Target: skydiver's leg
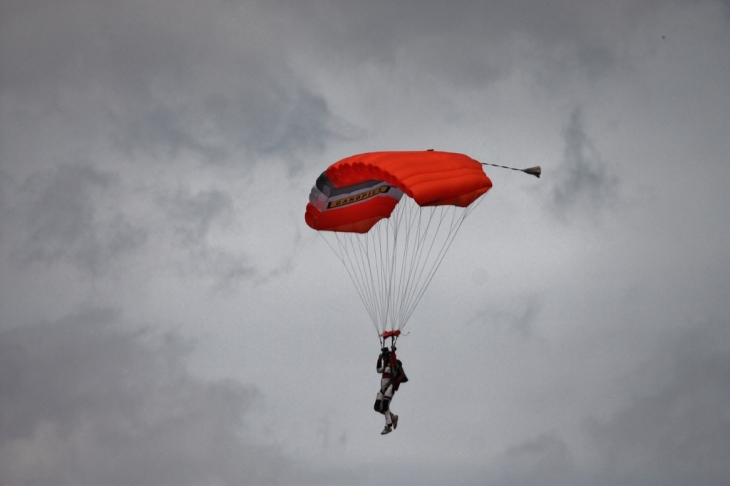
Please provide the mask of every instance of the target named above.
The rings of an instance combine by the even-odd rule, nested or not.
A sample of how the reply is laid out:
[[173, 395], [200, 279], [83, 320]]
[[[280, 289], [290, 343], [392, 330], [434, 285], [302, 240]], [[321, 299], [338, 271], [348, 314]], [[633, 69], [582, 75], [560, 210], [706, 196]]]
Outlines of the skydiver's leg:
[[377, 394], [375, 403], [374, 407], [376, 411], [377, 411], [385, 416], [386, 423], [385, 427], [381, 433], [383, 435], [390, 433], [392, 430], [392, 422], [389, 410], [389, 405], [390, 399], [384, 395], [382, 391]]
[[385, 415], [386, 426], [391, 426], [393, 422], [392, 415], [390, 409], [390, 403], [393, 397], [394, 392], [391, 384], [385, 391], [383, 400], [384, 404], [384, 410], [383, 414]]
[[379, 413], [384, 414], [385, 409], [384, 406], [384, 396], [382, 392], [378, 392], [374, 406], [374, 410]]
[[385, 417], [385, 421], [387, 426], [391, 426], [393, 422], [391, 411], [388, 409], [387, 411], [386, 409], [384, 413]]

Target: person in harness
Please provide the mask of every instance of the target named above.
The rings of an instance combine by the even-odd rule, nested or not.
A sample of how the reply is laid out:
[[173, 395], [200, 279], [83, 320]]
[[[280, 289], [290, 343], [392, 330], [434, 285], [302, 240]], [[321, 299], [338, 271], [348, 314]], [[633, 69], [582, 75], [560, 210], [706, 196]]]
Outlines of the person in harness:
[[398, 415], [392, 414], [390, 410], [390, 404], [394, 394], [398, 389], [400, 384], [408, 381], [403, 369], [401, 361], [397, 359], [395, 344], [390, 351], [387, 347], [383, 347], [377, 361], [377, 372], [381, 374], [381, 383], [379, 392], [377, 394], [374, 409], [385, 416], [385, 427], [380, 435], [386, 435], [398, 426]]

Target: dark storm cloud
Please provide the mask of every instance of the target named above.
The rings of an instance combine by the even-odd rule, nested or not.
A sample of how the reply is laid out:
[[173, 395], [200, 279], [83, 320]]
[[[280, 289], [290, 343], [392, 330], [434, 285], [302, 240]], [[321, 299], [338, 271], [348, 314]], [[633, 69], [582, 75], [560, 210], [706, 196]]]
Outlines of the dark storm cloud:
[[103, 271], [109, 261], [136, 248], [145, 242], [146, 232], [133, 226], [120, 214], [100, 216], [95, 203], [96, 194], [105, 194], [115, 183], [114, 174], [103, 172], [88, 166], [78, 165], [62, 165], [55, 169], [32, 176], [19, 188], [22, 195], [12, 211], [17, 226], [13, 226], [17, 238], [19, 261], [24, 263], [41, 262], [50, 263], [60, 260], [65, 260], [93, 274]]
[[708, 485], [725, 484], [730, 476], [730, 390], [730, 325], [725, 321], [712, 324], [700, 324], [680, 334], [664, 351], [664, 356], [654, 361], [656, 380], [664, 385], [657, 391], [639, 394], [630, 406], [616, 414], [607, 422], [593, 422], [591, 432], [605, 460], [605, 475], [614, 483], [642, 485], [649, 484], [676, 485], [685, 484]]
[[604, 161], [585, 130], [581, 111], [577, 108], [572, 114], [569, 122], [564, 131], [564, 137], [566, 145], [563, 162], [554, 172], [555, 182], [552, 189], [550, 201], [550, 208], [558, 216], [562, 218], [575, 211], [580, 211], [593, 217], [598, 216], [605, 209], [611, 206], [616, 202], [619, 183], [618, 177], [612, 173], [610, 166]]
[[183, 362], [190, 347], [171, 334], [158, 342], [143, 333], [132, 334], [113, 331], [112, 324], [119, 319], [115, 313], [105, 310], [92, 310], [54, 322], [1, 332], [0, 340], [0, 484], [75, 485], [244, 484], [317, 484], [328, 481], [297, 470], [275, 447], [258, 443], [252, 438], [245, 421], [257, 396], [256, 390], [230, 381], [205, 382], [188, 374]]

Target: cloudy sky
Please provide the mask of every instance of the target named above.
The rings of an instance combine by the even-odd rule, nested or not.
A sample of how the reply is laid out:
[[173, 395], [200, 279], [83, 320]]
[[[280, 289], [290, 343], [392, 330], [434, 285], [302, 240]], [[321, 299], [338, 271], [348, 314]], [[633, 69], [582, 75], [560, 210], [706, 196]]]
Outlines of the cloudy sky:
[[[1, 0], [0, 5], [0, 485], [212, 485], [299, 484], [415, 485], [606, 485], [727, 485], [730, 478], [730, 195], [730, 7], [728, 0], [459, 2], [298, 0], [127, 0]], [[392, 409], [401, 416], [398, 431], [381, 438], [382, 417], [371, 410], [379, 379], [374, 369], [379, 342], [341, 263], [302, 218], [310, 188], [327, 165], [357, 152], [430, 149], [464, 153], [485, 163], [543, 168], [542, 179], [500, 169], [487, 170], [495, 186], [468, 218], [398, 345], [410, 382], [397, 393]]]

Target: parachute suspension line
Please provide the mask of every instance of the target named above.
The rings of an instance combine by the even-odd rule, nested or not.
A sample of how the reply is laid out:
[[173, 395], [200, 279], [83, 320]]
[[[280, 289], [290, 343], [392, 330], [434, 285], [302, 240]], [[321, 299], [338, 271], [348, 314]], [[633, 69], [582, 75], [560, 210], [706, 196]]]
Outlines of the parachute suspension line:
[[389, 276], [387, 272], [390, 255], [395, 253], [391, 247], [391, 240], [390, 233], [392, 229], [388, 221], [382, 221], [373, 228], [370, 232], [363, 235], [353, 235], [352, 237], [359, 241], [373, 239], [372, 250], [372, 256], [369, 250], [370, 244], [361, 253], [363, 260], [362, 264], [367, 267], [371, 292], [374, 297], [374, 308], [375, 322], [379, 335], [387, 329], [387, 310], [391, 300], [389, 281]]
[[[397, 291], [399, 295], [404, 296], [408, 287], [409, 278], [412, 273], [414, 265], [414, 260], [419, 246], [420, 236], [420, 222], [421, 212], [416, 210], [417, 205], [411, 204], [408, 208], [404, 208], [404, 212], [407, 216], [408, 220], [404, 227], [406, 234], [402, 261], [401, 263], [400, 274]], [[397, 313], [393, 316], [393, 321], [400, 329], [400, 317], [402, 313], [404, 298], [401, 298]], [[409, 244], [414, 230], [415, 232], [413, 239], [415, 246], [413, 249]], [[416, 214], [418, 214], [419, 222], [418, 226], [414, 229]], [[409, 262], [409, 251], [412, 249], [411, 253]], [[405, 275], [409, 269], [408, 277]]]
[[456, 218], [456, 212], [460, 210], [456, 207], [452, 207], [452, 223], [443, 246], [427, 278], [422, 286], [418, 295], [412, 302], [409, 312], [404, 317], [402, 329], [408, 321], [423, 296], [431, 281], [435, 275], [461, 226], [466, 218], [479, 204], [484, 199], [480, 197], [479, 199], [461, 211], [460, 217]]
[[381, 334], [382, 322], [382, 293], [377, 283], [379, 281], [378, 266], [373, 264], [373, 261], [377, 261], [379, 250], [383, 250], [376, 243], [374, 235], [367, 234], [363, 235], [350, 234], [349, 237], [353, 243], [353, 247], [356, 246], [360, 249], [355, 255], [359, 255], [358, 264], [361, 270], [363, 285], [367, 287], [367, 293], [371, 298], [369, 304], [371, 308], [372, 319], [378, 333]]
[[[392, 291], [393, 269], [396, 262], [398, 235], [399, 220], [400, 212], [396, 212], [394, 222], [388, 220], [385, 225], [386, 239], [386, 252], [382, 256], [380, 264], [383, 282], [382, 288], [384, 293], [384, 307], [382, 310], [382, 316], [383, 320], [382, 327], [382, 331], [391, 330], [387, 328], [392, 327], [392, 323], [389, 323], [388, 317], [392, 302]], [[392, 240], [390, 235], [392, 231]]]
[[385, 240], [386, 248], [386, 252], [381, 254], [381, 260], [378, 262], [383, 280], [380, 286], [384, 293], [384, 298], [385, 306], [382, 310], [382, 317], [383, 321], [382, 330], [384, 331], [397, 329], [397, 322], [392, 320], [393, 309], [398, 302], [399, 294], [396, 287], [396, 280], [399, 257], [399, 249], [400, 233], [399, 229], [403, 227], [402, 221], [406, 214], [404, 211], [405, 201], [401, 201], [391, 216], [385, 223], [385, 229], [386, 237], [380, 239], [381, 243]]
[[393, 329], [400, 329], [403, 323], [400, 319], [404, 302], [407, 301], [408, 290], [412, 280], [410, 277], [414, 270], [414, 263], [418, 254], [418, 250], [423, 241], [420, 235], [420, 225], [415, 224], [417, 215], [420, 218], [419, 206], [409, 200], [403, 206], [400, 219], [405, 221], [398, 221], [398, 227], [405, 233], [399, 253], [400, 261], [394, 261], [394, 266], [399, 264], [400, 268], [393, 276], [398, 280], [393, 284], [395, 285], [394, 294], [398, 302], [398, 306], [392, 309], [390, 315]]
[[[414, 272], [415, 284], [409, 285], [409, 295], [403, 299], [404, 305], [403, 312], [404, 326], [413, 309], [417, 303], [416, 297], [420, 298], [423, 294], [430, 281], [429, 277], [435, 269], [439, 262], [439, 257], [444, 246], [448, 241], [451, 229], [445, 235], [446, 240], [443, 244], [429, 268], [430, 257], [441, 231], [442, 226], [447, 216], [448, 209], [442, 206], [430, 209], [432, 217], [429, 220], [423, 235], [427, 235], [431, 229], [432, 222], [436, 221], [436, 227], [433, 231], [433, 236], [428, 246], [428, 250], [423, 257], [425, 246], [421, 245], [419, 257], [415, 268], [420, 268], [416, 276]], [[455, 214], [455, 210], [452, 206], [452, 221]], [[433, 217], [438, 211], [438, 218]], [[424, 271], [426, 275], [425, 281], [423, 278]], [[425, 238], [421, 242], [425, 242]]]
[[[373, 240], [373, 258], [371, 259], [369, 254], [367, 254], [367, 263], [370, 270], [370, 282], [373, 288], [373, 292], [377, 294], [376, 304], [377, 306], [378, 331], [380, 335], [385, 329], [384, 309], [387, 308], [387, 290], [385, 287], [387, 281], [384, 272], [384, 266], [380, 263], [389, 251], [388, 244], [388, 228], [381, 225], [376, 225], [372, 236]], [[367, 233], [364, 238], [371, 237]], [[377, 238], [377, 245], [374, 243]]]
[[365, 241], [358, 235], [349, 233], [343, 234], [334, 232], [334, 234], [339, 244], [340, 252], [334, 251], [343, 263], [351, 278], [378, 334], [380, 334], [378, 296], [376, 292], [375, 280], [372, 274], [372, 265], [369, 265], [369, 253], [368, 249], [369, 241], [366, 234]]
[[[408, 243], [410, 239], [410, 228], [408, 207], [410, 207], [409, 200], [400, 202], [404, 206], [400, 209], [397, 221], [395, 223], [395, 228], [406, 232], [402, 241], [403, 248], [400, 261], [400, 270], [398, 267], [398, 261], [393, 259], [391, 266], [393, 285], [393, 292], [395, 296], [402, 296], [401, 286], [402, 282], [402, 273], [405, 266], [405, 262], [408, 252]], [[394, 317], [396, 306], [390, 309], [389, 317], [393, 329], [398, 329], [398, 321]], [[405, 224], [401, 221], [406, 220]], [[403, 299], [396, 299], [402, 301]]]
[[327, 232], [334, 239], [333, 243], [323, 236], [325, 241], [345, 267], [365, 307], [382, 344], [386, 342], [382, 336], [385, 331], [401, 330], [409, 320], [434, 277], [464, 220], [482, 199], [476, 201], [468, 207], [444, 206], [419, 207], [410, 197], [404, 197], [395, 208], [391, 216], [380, 221], [368, 232], [363, 234], [351, 233]]
[[[412, 267], [414, 272], [411, 276], [411, 281], [414, 277], [417, 283], [409, 286], [409, 295], [404, 301], [404, 307], [402, 311], [405, 316], [413, 295], [417, 294], [421, 284], [424, 271], [431, 270], [427, 268], [431, 253], [438, 237], [444, 220], [446, 209], [443, 207], [433, 207], [425, 210], [430, 212], [430, 217], [423, 232], [423, 237], [419, 242], [420, 245], [417, 263]], [[427, 250], [424, 244], [427, 237], [432, 232], [433, 234]], [[437, 227], [431, 231], [431, 225], [435, 223]], [[419, 211], [423, 213], [423, 208]]]
[[[373, 280], [372, 273], [372, 267], [368, 263], [370, 260], [370, 242], [368, 237], [363, 238], [359, 238], [352, 234], [348, 234], [347, 237], [354, 250], [356, 246], [359, 251], [355, 251], [358, 273], [364, 289], [364, 294], [368, 296], [368, 300], [363, 302], [368, 309], [377, 332], [378, 330], [378, 315], [377, 308], [378, 298], [372, 285], [367, 285]], [[357, 259], [358, 254], [363, 256]]]
[[371, 301], [369, 304], [371, 308], [372, 319], [378, 333], [380, 335], [379, 316], [379, 306], [380, 298], [378, 294], [377, 287], [373, 285], [374, 279], [371, 259], [377, 257], [377, 249], [374, 240], [372, 246], [370, 241], [371, 235], [366, 234], [362, 236], [351, 234], [349, 236], [353, 242], [353, 247], [356, 243], [360, 250], [359, 254], [361, 257], [358, 262], [362, 271], [364, 285], [368, 286], [368, 293], [371, 297]]
[[[358, 235], [349, 235], [353, 242], [356, 242], [360, 250], [361, 259], [359, 260], [359, 264], [362, 270], [364, 284], [368, 286], [368, 293], [372, 299], [371, 304], [374, 324], [378, 333], [380, 333], [380, 306], [382, 301], [381, 297], [378, 293], [378, 288], [375, 284], [377, 277], [373, 275], [373, 269], [372, 260], [377, 257], [377, 248], [374, 240], [371, 245], [371, 235], [366, 234], [362, 236]], [[374, 269], [377, 271], [377, 267]]]
[[[341, 241], [338, 234], [336, 234], [337, 239], [341, 242], [341, 247], [344, 253], [348, 258], [349, 267], [351, 278], [359, 290], [359, 292], [369, 314], [372, 314], [372, 307], [368, 304], [372, 301], [365, 284], [366, 280], [363, 274], [363, 270], [357, 257], [358, 254], [354, 246], [352, 239], [348, 236], [344, 237]], [[353, 254], [356, 256], [353, 258]]]
[[[381, 291], [380, 328], [381, 332], [397, 329], [397, 322], [393, 318], [393, 310], [399, 304], [401, 294], [398, 289], [398, 267], [403, 265], [401, 261], [401, 248], [403, 241], [401, 233], [408, 226], [403, 224], [403, 220], [409, 215], [406, 210], [409, 200], [402, 200], [396, 207], [390, 218], [385, 219], [375, 227], [381, 247], [376, 264], [377, 272], [380, 278], [378, 287]], [[405, 243], [409, 238], [406, 232]]]
[[[411, 261], [408, 266], [409, 271], [404, 284], [404, 292], [399, 311], [398, 320], [401, 328], [405, 323], [402, 319], [414, 292], [418, 288], [421, 274], [428, 261], [430, 250], [423, 258], [425, 246], [424, 244], [429, 235], [429, 231], [434, 220], [437, 210], [441, 213], [441, 220], [443, 216], [442, 208], [435, 207], [427, 209], [429, 216], [424, 228], [423, 215], [424, 209], [420, 207], [414, 207], [412, 220], [408, 226], [416, 225], [416, 229], [414, 243], [415, 248], [413, 252]], [[438, 230], [441, 221], [439, 221], [437, 228], [432, 236], [431, 248], [438, 234]]]
[[466, 215], [464, 210], [458, 218], [456, 216], [457, 209], [455, 207], [451, 209], [452, 214], [448, 232], [443, 245], [438, 252], [433, 265], [427, 274], [423, 283], [418, 290], [418, 294], [412, 299], [410, 307], [404, 318], [404, 325], [410, 318], [440, 266], [458, 231]]
[[[373, 314], [372, 305], [368, 303], [372, 301], [367, 296], [367, 289], [364, 284], [364, 280], [359, 279], [356, 270], [358, 270], [353, 262], [353, 259], [348, 250], [348, 242], [351, 243], [351, 240], [345, 235], [341, 240], [338, 233], [334, 233], [340, 251], [338, 251], [323, 237], [332, 250], [338, 257], [345, 267], [361, 299], [365, 305], [367, 311], [371, 318], [371, 320], [375, 326], [377, 332], [376, 316]], [[345, 256], [347, 257], [347, 261], [345, 261]]]
[[[399, 234], [399, 229], [405, 229], [405, 234], [401, 244], [404, 252], [407, 252], [410, 231], [410, 224], [402, 224], [404, 220], [408, 223], [409, 215], [409, 209], [413, 204], [412, 199], [408, 198], [399, 203], [399, 210], [392, 224], [394, 238], [393, 239], [393, 254], [390, 267], [391, 271], [390, 281], [391, 287], [391, 295], [394, 299], [393, 306], [389, 308], [389, 314], [390, 326], [392, 330], [399, 329], [399, 325], [398, 321], [394, 319], [394, 312], [401, 295], [399, 280], [398, 278], [398, 282], [394, 282], [398, 275], [398, 270], [397, 272], [399, 251], [398, 252]], [[404, 257], [400, 257], [400, 266], [403, 267], [403, 263]]]
[[387, 314], [390, 303], [390, 291], [388, 269], [387, 263], [390, 261], [390, 255], [395, 253], [391, 245], [391, 232], [392, 228], [389, 219], [378, 228], [378, 235], [380, 246], [380, 250], [375, 265], [379, 280], [377, 286], [380, 291], [380, 310], [379, 314], [380, 322], [380, 333], [386, 331], [388, 326], [387, 318]]
[[[413, 242], [414, 246], [410, 261], [408, 265], [408, 273], [404, 275], [404, 296], [402, 300], [397, 319], [403, 324], [402, 319], [414, 286], [418, 286], [414, 282], [414, 278], [418, 272], [419, 266], [423, 267], [422, 261], [425, 238], [428, 236], [428, 231], [435, 213], [432, 209], [424, 228], [423, 215], [423, 211], [419, 208], [414, 211], [414, 216], [410, 225], [415, 228], [414, 240]], [[417, 219], [415, 216], [417, 212]]]

